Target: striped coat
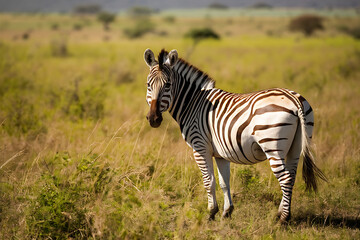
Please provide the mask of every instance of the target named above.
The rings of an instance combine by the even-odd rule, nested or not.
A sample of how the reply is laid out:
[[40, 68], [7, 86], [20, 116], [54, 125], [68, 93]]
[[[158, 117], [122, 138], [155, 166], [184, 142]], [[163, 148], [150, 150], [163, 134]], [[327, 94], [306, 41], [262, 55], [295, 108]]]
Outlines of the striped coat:
[[147, 101], [150, 107], [147, 117], [151, 126], [156, 127], [160, 126], [163, 112], [168, 111], [178, 124], [185, 140], [193, 149], [195, 159], [202, 173], [205, 188], [208, 194], [208, 208], [210, 212], [209, 218], [213, 220], [218, 209], [215, 193], [215, 187], [216, 183], [212, 158], [215, 158], [219, 174], [219, 182], [224, 194], [224, 206], [223, 217], [230, 217], [234, 208], [231, 198], [229, 181], [230, 175], [230, 162], [241, 164], [254, 164], [268, 159], [270, 166], [280, 185], [283, 195], [279, 208], [279, 214], [281, 222], [286, 222], [290, 217], [290, 211], [292, 190], [295, 180], [297, 168], [300, 156], [304, 156], [303, 176], [308, 189], [317, 189], [317, 177], [325, 178], [321, 171], [317, 168], [313, 161], [309, 146], [314, 124], [314, 118], [311, 106], [301, 95], [287, 89], [277, 88], [246, 94], [231, 93], [215, 88], [215, 82], [206, 74], [178, 57], [176, 50], [169, 52], [161, 51], [157, 61], [151, 49], [146, 49], [144, 57], [150, 69], [147, 82]]

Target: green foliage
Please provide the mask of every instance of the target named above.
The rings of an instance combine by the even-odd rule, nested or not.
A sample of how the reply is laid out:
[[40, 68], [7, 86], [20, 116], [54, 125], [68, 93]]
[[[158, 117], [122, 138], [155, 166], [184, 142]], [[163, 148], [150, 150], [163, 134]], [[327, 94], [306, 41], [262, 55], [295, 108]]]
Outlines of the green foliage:
[[346, 26], [340, 26], [338, 29], [343, 32], [356, 39], [360, 39], [360, 26], [357, 26], [350, 28]]
[[255, 185], [259, 183], [259, 173], [253, 168], [255, 167], [246, 167], [242, 168], [239, 168], [237, 172], [236, 173], [236, 177], [241, 183], [244, 189], [251, 189], [253, 185]]
[[151, 32], [155, 29], [155, 25], [150, 21], [149, 20], [147, 21], [137, 21], [134, 27], [132, 28], [127, 28], [124, 30], [124, 34], [130, 39], [139, 38], [146, 34], [147, 33]]
[[223, 10], [228, 9], [228, 6], [225, 5], [221, 3], [213, 3], [209, 5], [208, 8], [214, 9], [218, 9]]
[[214, 39], [218, 40], [220, 39], [220, 35], [210, 28], [196, 28], [189, 30], [185, 35], [185, 37], [189, 37], [189, 38], [193, 39], [194, 42], [197, 43], [203, 40], [208, 39]]
[[291, 20], [290, 24], [289, 25], [289, 29], [292, 31], [297, 31], [301, 32], [306, 36], [311, 36], [315, 31], [324, 29], [323, 22], [324, 19], [322, 17], [315, 15], [301, 15]]
[[54, 39], [50, 42], [50, 46], [51, 54], [56, 57], [65, 57], [69, 55], [67, 43], [67, 41], [65, 37], [59, 37]]
[[165, 22], [170, 23], [174, 23], [176, 20], [175, 16], [169, 15], [167, 17], [166, 15], [163, 19]]
[[271, 9], [273, 8], [270, 4], [262, 2], [259, 2], [254, 4], [250, 7], [252, 8], [257, 9]]
[[28, 92], [34, 90], [34, 86], [31, 80], [19, 76], [15, 73], [12, 73], [0, 79], [0, 99], [2, 103], [0, 106], [0, 116], [3, 122], [2, 125], [3, 129], [10, 135], [20, 136], [22, 135], [33, 134], [35, 135], [41, 132], [45, 132], [46, 128], [41, 121], [41, 117], [39, 113], [39, 110], [36, 105], [34, 97]]
[[76, 23], [73, 25], [73, 29], [77, 31], [79, 31], [83, 29], [83, 25], [80, 23]]
[[[357, 19], [331, 18], [326, 24], [326, 30], [317, 38], [299, 38], [285, 31], [287, 18], [248, 18], [238, 14], [252, 14], [256, 11], [232, 9], [225, 11], [212, 11], [211, 27], [221, 34], [232, 32], [220, 41], [205, 41], [198, 45], [190, 62], [216, 79], [218, 88], [240, 93], [275, 87], [285, 87], [301, 93], [312, 105], [316, 118], [314, 137], [316, 162], [329, 178], [329, 183], [320, 183], [318, 195], [304, 193], [305, 186], [301, 178], [301, 160], [293, 193], [292, 218], [288, 226], [280, 227], [277, 223], [276, 212], [282, 196], [279, 184], [266, 161], [253, 166], [231, 165], [231, 191], [235, 208], [232, 219], [222, 220], [218, 214], [214, 222], [208, 222], [207, 197], [203, 184], [201, 173], [192, 156], [192, 151], [184, 142], [178, 126], [165, 112], [163, 124], [158, 130], [151, 129], [145, 119], [148, 107], [145, 101], [147, 68], [143, 61], [143, 51], [149, 47], [156, 52], [163, 48], [170, 50], [176, 48], [183, 59], [191, 43], [181, 38], [190, 27], [204, 25], [204, 17], [209, 8], [191, 18], [178, 17], [171, 25], [160, 16], [151, 18], [157, 29], [167, 33], [166, 37], [154, 34], [143, 39], [126, 39], [116, 31], [105, 33], [112, 41], [104, 42], [101, 24], [94, 24], [97, 16], [0, 14], [1, 41], [0, 48], [0, 239], [359, 239], [358, 207], [360, 196], [359, 150], [360, 112], [358, 106], [360, 63], [360, 42], [338, 32], [337, 26], [355, 27]], [[51, 51], [51, 40], [59, 38], [66, 32], [67, 56], [59, 57]], [[137, 20], [120, 15], [117, 27], [121, 29], [130, 28]], [[224, 200], [222, 191], [217, 185], [216, 193], [221, 215]], [[214, 16], [236, 13], [225, 29], [221, 27], [228, 19]], [[88, 26], [80, 32], [72, 31], [76, 22]], [[20, 35], [30, 29], [32, 36], [23, 42]], [[50, 23], [61, 23], [61, 31], [52, 31]], [[266, 11], [278, 16], [280, 10]], [[266, 31], [272, 31], [272, 37], [266, 36]], [[175, 11], [170, 15], [179, 16]]]
[[114, 22], [116, 18], [116, 15], [108, 12], [103, 12], [99, 13], [97, 17], [98, 21], [99, 21], [103, 24], [104, 30], [109, 30], [109, 27], [110, 23]]
[[[109, 182], [111, 184], [113, 172], [108, 166], [102, 167], [96, 162], [96, 155], [85, 157], [78, 162], [74, 159], [71, 159], [67, 152], [55, 154], [54, 159], [44, 160], [49, 172], [43, 174], [38, 184], [38, 188], [34, 188], [34, 198], [31, 203], [28, 210], [27, 221], [29, 235], [34, 238], [48, 239], [49, 238], [63, 239], [74, 238], [88, 239], [94, 236], [93, 229], [93, 217], [91, 213], [91, 203], [100, 193], [102, 197], [107, 195]], [[73, 164], [77, 164], [76, 170], [70, 170], [70, 172], [59, 171], [59, 167], [68, 168]]]
[[51, 25], [51, 29], [55, 31], [59, 29], [59, 24], [57, 23], [52, 23]]
[[68, 116], [74, 121], [87, 119], [96, 121], [103, 118], [104, 114], [104, 102], [106, 97], [106, 93], [104, 85], [94, 86], [96, 85], [91, 85], [84, 87], [79, 87], [80, 83], [79, 79], [74, 81], [74, 85], [73, 89], [68, 90], [66, 98], [65, 98], [62, 110]]
[[128, 14], [132, 17], [136, 17], [134, 18], [141, 17], [146, 17], [151, 15], [151, 14], [155, 12], [151, 9], [147, 7], [141, 6], [134, 6], [128, 10]]
[[75, 6], [74, 11], [76, 14], [96, 14], [100, 12], [102, 8], [101, 7], [100, 5], [94, 4], [88, 4], [84, 5]]

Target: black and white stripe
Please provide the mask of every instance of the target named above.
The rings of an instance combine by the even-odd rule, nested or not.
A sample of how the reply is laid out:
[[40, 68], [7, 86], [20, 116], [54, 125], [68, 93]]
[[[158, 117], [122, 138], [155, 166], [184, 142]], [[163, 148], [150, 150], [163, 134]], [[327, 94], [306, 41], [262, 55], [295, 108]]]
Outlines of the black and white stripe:
[[246, 94], [239, 94], [231, 93], [215, 88], [215, 83], [208, 75], [181, 59], [176, 58], [178, 53], [174, 50], [169, 53], [163, 50], [159, 56], [159, 61], [155, 60], [153, 53], [148, 49], [145, 53], [145, 60], [151, 69], [148, 78], [147, 101], [151, 108], [149, 115], [153, 116], [156, 110], [160, 116], [166, 109], [178, 123], [185, 141], [194, 149], [194, 157], [203, 175], [204, 185], [208, 194], [208, 207], [210, 211], [210, 218], [213, 219], [218, 210], [215, 193], [215, 181], [212, 157], [216, 159], [220, 180], [220, 185], [223, 190], [225, 199], [223, 217], [230, 217], [233, 209], [230, 192], [229, 180], [230, 174], [230, 162], [241, 164], [253, 164], [269, 159], [270, 166], [274, 174], [279, 181], [283, 196], [279, 209], [280, 221], [287, 221], [290, 216], [291, 197], [298, 163], [301, 153], [304, 157], [304, 177], [308, 187], [316, 190], [316, 176], [326, 178], [314, 164], [309, 149], [309, 141], [312, 136], [314, 121], [313, 111], [309, 104], [301, 95], [287, 89], [277, 88]]

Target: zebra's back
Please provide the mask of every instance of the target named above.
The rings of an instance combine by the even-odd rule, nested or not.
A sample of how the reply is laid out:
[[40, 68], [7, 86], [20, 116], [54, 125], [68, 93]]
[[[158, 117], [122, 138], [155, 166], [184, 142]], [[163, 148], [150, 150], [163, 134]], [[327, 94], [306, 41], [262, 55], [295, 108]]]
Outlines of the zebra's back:
[[313, 114], [310, 106], [306, 100], [300, 95], [287, 89], [275, 88], [247, 94], [238, 94], [230, 93], [214, 88], [208, 96], [208, 101], [214, 106], [208, 114], [209, 128], [211, 132], [211, 140], [214, 156], [223, 158], [235, 163], [248, 164], [253, 164], [267, 159], [266, 154], [268, 152], [275, 151], [287, 153], [290, 148], [297, 130], [299, 121], [298, 112], [300, 108], [305, 114], [308, 136], [311, 137], [313, 124]]

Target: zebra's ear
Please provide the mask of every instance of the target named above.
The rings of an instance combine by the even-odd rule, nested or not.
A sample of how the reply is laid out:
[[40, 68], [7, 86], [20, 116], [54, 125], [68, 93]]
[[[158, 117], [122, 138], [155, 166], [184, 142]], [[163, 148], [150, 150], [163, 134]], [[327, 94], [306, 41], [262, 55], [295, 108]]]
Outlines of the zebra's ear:
[[178, 54], [176, 50], [175, 49], [169, 52], [171, 53], [168, 54], [168, 58], [166, 62], [166, 63], [170, 65], [171, 67], [175, 65], [178, 59]]
[[152, 51], [153, 50], [147, 49], [146, 49], [144, 53], [144, 59], [147, 65], [150, 67], [154, 66], [157, 62], [156, 62], [154, 54]]

